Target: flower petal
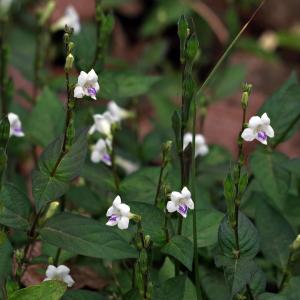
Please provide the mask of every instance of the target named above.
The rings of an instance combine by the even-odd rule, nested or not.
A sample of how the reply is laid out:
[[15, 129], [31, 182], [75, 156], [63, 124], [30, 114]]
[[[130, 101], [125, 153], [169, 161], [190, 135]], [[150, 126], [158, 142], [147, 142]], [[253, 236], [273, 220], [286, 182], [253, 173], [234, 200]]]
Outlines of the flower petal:
[[195, 156], [201, 155], [199, 156], [204, 156], [208, 154], [209, 150], [208, 146], [205, 143], [203, 146], [202, 144], [199, 148], [198, 146], [196, 150], [195, 148], [196, 152], [195, 150]]
[[249, 121], [249, 125], [248, 127], [252, 129], [256, 129], [259, 126], [263, 124], [261, 118], [258, 116], [254, 116], [252, 117], [251, 117]]
[[269, 125], [265, 127], [264, 130], [268, 137], [273, 138], [275, 135], [273, 128]]
[[129, 225], [129, 218], [125, 216], [122, 216], [118, 223], [118, 228], [122, 230], [127, 229]]
[[270, 123], [270, 119], [267, 114], [268, 113], [264, 113], [261, 117], [262, 124], [265, 125], [269, 125]]
[[185, 133], [183, 141], [183, 150], [191, 143], [192, 143], [193, 136], [192, 133], [186, 132], [188, 133]]
[[249, 142], [254, 140], [256, 138], [256, 134], [254, 132], [252, 128], [247, 128], [242, 132], [241, 136], [245, 141], [249, 141]]
[[119, 209], [123, 217], [124, 216], [128, 216], [128, 215], [130, 211], [130, 207], [126, 204], [122, 203], [118, 205], [118, 209]]
[[107, 210], [106, 216], [109, 217], [115, 212], [115, 208], [112, 206], [108, 208], [110, 209]]
[[91, 69], [87, 75], [87, 80], [90, 82], [96, 82], [98, 81], [98, 77], [95, 71], [93, 70], [95, 69]]
[[78, 85], [82, 87], [85, 85], [88, 79], [88, 74], [86, 72], [82, 71], [81, 71], [79, 76], [78, 79]]
[[178, 206], [172, 201], [168, 201], [167, 203], [167, 207], [166, 207], [168, 212], [171, 213], [175, 212], [176, 211], [177, 211]]
[[68, 287], [72, 287], [73, 286], [75, 282], [71, 276], [69, 275], [68, 275], [64, 277], [64, 281], [67, 285]]
[[207, 143], [206, 142], [206, 141], [203, 135], [201, 134], [196, 134], [195, 138], [195, 142], [197, 146], [199, 146]]
[[77, 98], [83, 98], [85, 94], [83, 89], [82, 87], [78, 85], [78, 86], [75, 87], [74, 92], [74, 97]]
[[58, 269], [53, 265], [48, 265], [46, 272], [46, 274], [45, 272], [47, 278], [51, 280], [54, 276], [55, 278], [56, 273], [56, 269]]
[[181, 199], [182, 199], [182, 194], [176, 191], [175, 191], [171, 193], [171, 197], [170, 195], [171, 201], [172, 201], [176, 203]]
[[191, 198], [191, 193], [188, 189], [187, 187], [183, 187], [182, 191], [181, 192], [183, 198], [187, 199]]
[[91, 153], [91, 161], [94, 163], [99, 163], [101, 160], [102, 156], [100, 152], [96, 150], [93, 150]]
[[70, 272], [70, 270], [67, 266], [63, 265], [59, 265], [57, 268], [56, 273], [57, 271], [57, 274], [63, 277], [69, 274]]
[[188, 199], [185, 203], [188, 208], [193, 210], [194, 208], [194, 203], [192, 199], [190, 199], [192, 198]]
[[118, 208], [121, 203], [121, 197], [118, 195], [117, 195], [114, 200], [113, 202], [113, 206], [117, 208]]

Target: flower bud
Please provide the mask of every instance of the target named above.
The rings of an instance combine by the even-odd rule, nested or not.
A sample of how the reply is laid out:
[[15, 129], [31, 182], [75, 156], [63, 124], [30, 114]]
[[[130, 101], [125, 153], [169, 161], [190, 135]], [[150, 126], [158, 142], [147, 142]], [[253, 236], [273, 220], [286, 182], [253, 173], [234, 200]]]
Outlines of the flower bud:
[[74, 48], [74, 43], [73, 42], [69, 42], [68, 47], [68, 51], [71, 52], [72, 52], [72, 51]]
[[178, 35], [180, 40], [186, 40], [189, 34], [189, 29], [187, 21], [184, 15], [182, 15], [179, 20], [178, 23]]
[[70, 37], [68, 33], [66, 32], [65, 31], [63, 39], [65, 44], [68, 44], [70, 39]]
[[147, 248], [149, 247], [151, 243], [151, 239], [150, 235], [146, 235], [144, 239], [144, 243], [146, 249]]
[[291, 246], [292, 250], [295, 251], [296, 251], [300, 249], [300, 233], [293, 242]]
[[189, 39], [187, 42], [186, 50], [186, 54], [187, 60], [191, 63], [193, 63], [197, 56], [199, 52], [199, 44], [197, 38], [195, 34], [193, 34]]
[[15, 252], [15, 256], [17, 263], [20, 263], [22, 260], [24, 256], [24, 249], [16, 249]]
[[148, 267], [148, 258], [147, 251], [144, 249], [142, 249], [140, 253], [139, 262], [141, 271], [144, 275], [147, 271]]
[[66, 59], [65, 65], [65, 69], [66, 71], [70, 71], [72, 69], [74, 61], [74, 57], [71, 53], [69, 54], [68, 55]]

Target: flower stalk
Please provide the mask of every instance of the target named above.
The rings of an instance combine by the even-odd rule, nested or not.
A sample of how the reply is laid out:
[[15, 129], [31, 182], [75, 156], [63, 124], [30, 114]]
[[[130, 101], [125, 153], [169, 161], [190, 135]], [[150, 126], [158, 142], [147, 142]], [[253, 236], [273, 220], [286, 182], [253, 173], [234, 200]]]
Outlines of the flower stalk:
[[1, 18], [0, 16], [0, 86], [1, 108], [1, 112], [2, 116], [4, 116], [8, 113], [7, 109], [8, 93], [7, 95], [8, 87], [7, 64], [8, 62], [8, 52], [7, 47], [5, 43], [5, 36], [7, 19], [5, 18]]

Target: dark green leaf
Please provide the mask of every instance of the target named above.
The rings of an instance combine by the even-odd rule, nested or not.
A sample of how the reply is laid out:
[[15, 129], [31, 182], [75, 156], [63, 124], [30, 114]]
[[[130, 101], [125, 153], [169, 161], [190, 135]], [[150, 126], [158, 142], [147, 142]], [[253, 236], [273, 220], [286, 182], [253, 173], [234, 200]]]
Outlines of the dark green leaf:
[[86, 290], [68, 290], [63, 297], [62, 300], [105, 300], [106, 298], [97, 292], [94, 292]]
[[193, 245], [191, 241], [187, 238], [183, 236], [180, 236], [176, 235], [178, 236], [173, 236], [171, 240], [162, 248], [162, 252], [171, 256], [175, 258], [179, 261], [191, 271], [192, 271], [193, 259]]
[[286, 156], [278, 152], [269, 152], [264, 149], [253, 152], [250, 160], [251, 168], [255, 177], [258, 181], [266, 194], [271, 200], [273, 205], [279, 209], [283, 209], [284, 204], [287, 194], [289, 187], [290, 177], [290, 173], [282, 167], [289, 160]]
[[[239, 212], [238, 226], [239, 246], [239, 255], [241, 258], [245, 258], [249, 259], [254, 258], [259, 250], [259, 241], [258, 234], [256, 229], [252, 223], [243, 213]], [[236, 258], [236, 253], [237, 248], [234, 231], [230, 225], [229, 221], [227, 216], [225, 216], [220, 224], [218, 236], [219, 245], [221, 249], [223, 254], [228, 257]]]
[[13, 253], [13, 249], [11, 244], [6, 234], [2, 231], [0, 231], [0, 285], [3, 280], [4, 280], [6, 276], [11, 274], [12, 272], [12, 266], [13, 260], [12, 262]]
[[271, 120], [271, 125], [275, 132], [275, 137], [269, 141], [272, 144], [276, 144], [284, 141], [288, 139], [299, 128], [300, 120], [300, 108], [299, 104], [300, 100], [300, 86], [297, 79], [295, 74], [293, 73], [287, 82], [274, 94], [264, 103], [260, 110], [260, 114], [267, 112]]
[[258, 300], [291, 300], [290, 297], [271, 293], [266, 293], [259, 295]]
[[292, 243], [296, 236], [293, 229], [285, 218], [276, 210], [266, 203], [262, 197], [258, 203], [256, 210], [256, 222], [261, 240], [261, 245], [262, 251], [266, 258], [274, 264], [281, 269], [285, 269], [289, 254], [289, 247], [291, 243]]
[[0, 224], [1, 224], [17, 229], [21, 229], [25, 230], [28, 229], [29, 224], [28, 220], [31, 209], [30, 201], [26, 195], [15, 186], [11, 184], [5, 184], [2, 189], [0, 193]]
[[[209, 209], [205, 209], [196, 211], [197, 221], [197, 241], [198, 247], [206, 247], [211, 246], [217, 243], [218, 237], [218, 229], [220, 222], [224, 215], [224, 214], [216, 210]], [[182, 234], [187, 237], [193, 242], [193, 216], [191, 212], [186, 219], [183, 224], [183, 229]]]
[[60, 281], [50, 280], [52, 281], [45, 281], [38, 285], [30, 286], [26, 288], [17, 291], [10, 296], [8, 300], [31, 300], [35, 299], [52, 300], [60, 300], [67, 288], [66, 284]]
[[61, 132], [63, 128], [64, 124], [64, 110], [61, 102], [53, 92], [47, 88], [45, 88], [38, 97], [37, 102], [35, 106], [28, 119], [28, 122], [25, 127], [26, 135], [33, 140], [33, 142], [44, 147], [48, 145], [49, 141], [54, 140]]
[[44, 240], [51, 244], [69, 251], [75, 253], [87, 256], [107, 259], [111, 260], [136, 257], [137, 254], [135, 249], [131, 247], [123, 237], [121, 233], [118, 233], [108, 226], [103, 225], [96, 221], [85, 217], [68, 213], [64, 213], [57, 215], [47, 221], [41, 231], [41, 235]]

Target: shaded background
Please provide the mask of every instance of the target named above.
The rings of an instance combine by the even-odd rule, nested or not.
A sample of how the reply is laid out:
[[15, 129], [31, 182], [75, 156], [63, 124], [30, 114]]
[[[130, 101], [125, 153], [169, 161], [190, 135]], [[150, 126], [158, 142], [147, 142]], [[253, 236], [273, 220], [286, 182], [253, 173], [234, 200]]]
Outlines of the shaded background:
[[[114, 60], [118, 59], [123, 63], [139, 68], [144, 63], [148, 73], [162, 75], [167, 79], [171, 76], [179, 76], [179, 57], [176, 22], [179, 16], [185, 12], [193, 17], [203, 53], [201, 61], [198, 65], [199, 80], [203, 80], [225, 49], [229, 42], [251, 15], [259, 2], [254, 0], [234, 1], [211, 0], [205, 1], [182, 1], [172, 0], [156, 1], [144, 0], [120, 1], [103, 1], [108, 10], [113, 9], [116, 18], [111, 47], [111, 55]], [[239, 128], [241, 114], [239, 104], [240, 93], [239, 88], [241, 82], [246, 81], [254, 85], [249, 111], [249, 115], [253, 114], [261, 104], [267, 98], [285, 81], [293, 70], [299, 70], [300, 33], [300, 3], [296, 0], [268, 0], [249, 27], [225, 64], [229, 71], [225, 70], [226, 80], [220, 83], [222, 86], [217, 99], [213, 98], [213, 104], [209, 107], [207, 120], [205, 126], [205, 134], [209, 143], [218, 143], [235, 152], [235, 141]], [[57, 0], [57, 6], [53, 16], [53, 21], [61, 17], [67, 5], [72, 5], [78, 10], [83, 24], [92, 21], [95, 15], [95, 5], [93, 0]], [[151, 130], [153, 121], [157, 116], [155, 100], [151, 101], [140, 101], [140, 109], [143, 114], [141, 120], [141, 132], [143, 136]], [[278, 148], [291, 156], [299, 155], [300, 134], [296, 134], [291, 141], [287, 141]], [[16, 67], [11, 67], [10, 71], [14, 78], [17, 89], [25, 88], [30, 94], [31, 89], [30, 84]], [[62, 62], [59, 58], [52, 55], [52, 64], [49, 72], [60, 72]], [[174, 101], [178, 101], [177, 97], [180, 92], [179, 88], [174, 84], [168, 96]], [[21, 54], [26, 56], [30, 42], [24, 40], [25, 48], [19, 45]], [[19, 26], [24, 17], [17, 12], [14, 19], [15, 25]], [[30, 12], [34, 12], [36, 8], [35, 4], [28, 7]], [[60, 37], [55, 36], [54, 40], [59, 48]], [[224, 73], [220, 70], [222, 78]], [[212, 88], [218, 85], [218, 81]]]

